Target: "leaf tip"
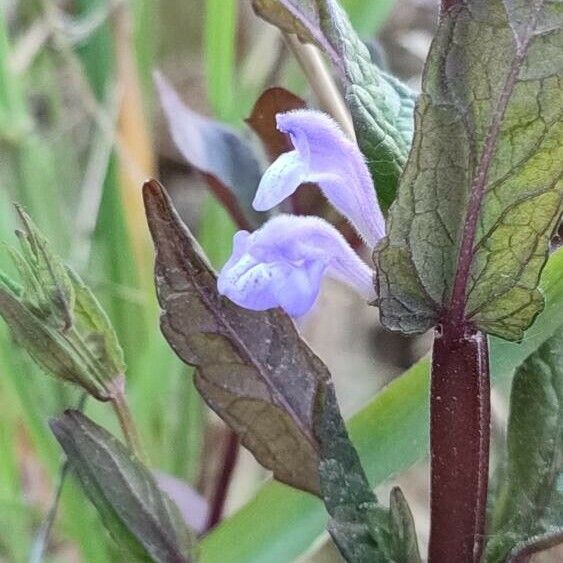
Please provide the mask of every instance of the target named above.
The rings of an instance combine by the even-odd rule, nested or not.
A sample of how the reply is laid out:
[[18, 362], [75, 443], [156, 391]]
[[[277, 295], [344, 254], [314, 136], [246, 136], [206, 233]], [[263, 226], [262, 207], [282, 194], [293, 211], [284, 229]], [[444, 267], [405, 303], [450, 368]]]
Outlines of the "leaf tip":
[[147, 199], [157, 197], [162, 197], [165, 191], [165, 190], [161, 183], [157, 180], [153, 178], [147, 178], [143, 184], [142, 190], [145, 203], [147, 202]]

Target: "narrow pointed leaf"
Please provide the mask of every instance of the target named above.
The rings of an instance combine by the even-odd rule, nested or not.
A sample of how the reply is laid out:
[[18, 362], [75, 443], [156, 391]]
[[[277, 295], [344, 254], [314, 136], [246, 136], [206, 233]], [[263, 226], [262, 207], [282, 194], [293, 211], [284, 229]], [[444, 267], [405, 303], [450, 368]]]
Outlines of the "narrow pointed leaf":
[[561, 329], [527, 359], [518, 370], [513, 381], [507, 439], [507, 459], [500, 476], [497, 494], [492, 509], [489, 539], [486, 550], [486, 562], [503, 562], [511, 551], [523, 548], [531, 549], [535, 539], [545, 541], [548, 536], [561, 536], [563, 530], [563, 329]]
[[290, 318], [277, 309], [264, 312], [254, 312], [241, 308], [218, 294], [216, 277], [191, 234], [178, 217], [164, 189], [152, 179], [143, 186], [147, 217], [156, 249], [156, 281], [159, 300], [162, 308], [161, 327], [169, 343], [182, 360], [197, 367], [195, 378], [197, 387], [208, 404], [240, 435], [242, 442], [262, 464], [273, 471], [276, 478], [295, 487], [318, 493], [318, 446], [313, 433], [312, 413], [320, 384], [330, 378], [327, 369], [300, 338]]
[[390, 539], [395, 561], [403, 563], [421, 563], [421, 559], [419, 551], [414, 519], [406, 500], [400, 488], [394, 487], [390, 494]]
[[15, 206], [25, 229], [16, 231], [21, 247], [21, 255], [12, 249], [11, 254], [20, 274], [24, 286], [27, 290], [24, 294], [24, 298], [30, 301], [53, 327], [65, 329], [69, 328], [72, 323], [72, 312], [75, 297], [72, 284], [62, 260], [52, 251], [48, 242], [35, 225], [29, 216], [20, 206]]
[[545, 1], [471, 0], [457, 5], [444, 14], [426, 66], [421, 97], [417, 107], [416, 131], [413, 147], [388, 222], [388, 238], [378, 253], [381, 319], [388, 328], [410, 333], [421, 332], [435, 325], [446, 310], [455, 322], [469, 321], [483, 331], [512, 340], [519, 339], [543, 306], [543, 297], [536, 287], [547, 256], [550, 238], [562, 213], [563, 126], [560, 82], [563, 69], [563, 3]]
[[232, 128], [224, 124], [198, 114], [185, 105], [178, 95], [160, 74], [156, 74], [155, 79], [163, 109], [167, 119], [171, 135], [178, 149], [187, 162], [204, 175], [210, 188], [231, 214], [233, 218], [240, 228], [248, 229], [259, 225], [267, 218], [266, 214], [256, 212], [252, 207], [252, 201], [260, 180], [262, 169], [256, 153], [248, 141]]
[[123, 377], [126, 369], [123, 352], [114, 329], [106, 313], [90, 289], [72, 269], [67, 268], [68, 275], [72, 283], [75, 300], [73, 311], [73, 320], [76, 330], [84, 341], [103, 372], [111, 379], [118, 380]]
[[17, 297], [10, 290], [4, 289], [0, 286], [0, 315], [8, 326], [14, 339], [27, 351], [35, 362], [48, 374], [63, 380], [80, 386], [98, 400], [106, 401], [111, 398], [112, 394], [107, 385], [93, 378], [88, 368], [72, 346], [54, 329], [39, 318]]
[[110, 434], [78, 411], [70, 410], [50, 422], [51, 429], [64, 450], [75, 473], [85, 493], [98, 511], [108, 531], [123, 551], [127, 560], [140, 561], [155, 561], [161, 563], [188, 563], [193, 545], [191, 535], [183, 523], [176, 507], [158, 487], [151, 473], [129, 450]]
[[1, 271], [0, 272], [0, 287], [11, 292], [14, 296], [19, 297], [23, 294], [23, 287], [19, 284], [13, 280]]
[[[390, 560], [385, 558], [380, 546], [370, 532], [366, 517], [366, 510], [380, 510], [382, 514], [382, 522], [386, 520], [383, 509], [377, 507], [377, 499], [370, 487], [356, 451], [351, 443], [342, 419], [339, 414], [333, 388], [327, 386], [323, 391], [322, 408], [316, 408], [315, 431], [320, 444], [320, 461], [319, 470], [322, 496], [327, 510], [331, 517], [328, 524], [328, 530], [346, 561], [361, 563]], [[324, 409], [325, 401], [329, 406]]]
[[335, 0], [253, 0], [254, 9], [261, 17], [288, 32], [297, 34], [302, 41], [314, 43], [328, 56], [339, 74], [345, 89], [345, 97], [351, 113], [359, 145], [367, 160], [375, 183], [381, 205], [387, 208], [394, 199], [397, 183], [407, 158], [412, 139], [414, 99], [413, 93], [396, 79], [380, 70], [372, 63], [369, 51], [353, 29], [344, 11]]
[[109, 400], [122, 383], [125, 371], [122, 349], [108, 317], [90, 290], [75, 272], [68, 268], [51, 248], [47, 240], [21, 208], [17, 208], [25, 230], [16, 231], [20, 243], [21, 253], [10, 247], [6, 247], [21, 280], [21, 286], [0, 273], [0, 314], [6, 322], [16, 340], [46, 372], [55, 377], [79, 385], [98, 400]]

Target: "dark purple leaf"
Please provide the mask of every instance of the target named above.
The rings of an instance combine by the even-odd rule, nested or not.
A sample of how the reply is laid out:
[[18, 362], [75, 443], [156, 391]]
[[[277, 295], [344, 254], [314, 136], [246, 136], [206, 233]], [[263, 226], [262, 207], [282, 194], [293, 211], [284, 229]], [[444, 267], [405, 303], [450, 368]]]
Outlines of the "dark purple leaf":
[[243, 443], [263, 465], [272, 470], [276, 478], [293, 486], [315, 493], [319, 492], [318, 465], [319, 461], [318, 446], [312, 427], [313, 409], [321, 383], [329, 380], [328, 370], [300, 338], [291, 320], [280, 310], [254, 312], [241, 308], [217, 293], [215, 275], [192, 236], [177, 215], [167, 194], [157, 181], [152, 180], [146, 183], [143, 190], [148, 221], [156, 249], [156, 281], [159, 301], [162, 308], [161, 327], [169, 343], [182, 360], [197, 367], [195, 378], [197, 387], [206, 401], [240, 437]]

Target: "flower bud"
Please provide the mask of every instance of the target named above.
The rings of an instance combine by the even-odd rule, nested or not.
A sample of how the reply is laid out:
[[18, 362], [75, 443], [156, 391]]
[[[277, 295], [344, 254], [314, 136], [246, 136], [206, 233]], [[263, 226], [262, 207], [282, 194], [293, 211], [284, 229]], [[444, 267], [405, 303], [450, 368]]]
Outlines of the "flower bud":
[[65, 265], [60, 258], [53, 253], [47, 241], [24, 211], [18, 208], [25, 230], [17, 232], [21, 250], [8, 249], [20, 277], [20, 285], [0, 273], [0, 312], [15, 339], [42, 369], [55, 377], [77, 385], [99, 400], [110, 400], [123, 382], [124, 366], [123, 355], [115, 333], [107, 316], [91, 292], [78, 275]]

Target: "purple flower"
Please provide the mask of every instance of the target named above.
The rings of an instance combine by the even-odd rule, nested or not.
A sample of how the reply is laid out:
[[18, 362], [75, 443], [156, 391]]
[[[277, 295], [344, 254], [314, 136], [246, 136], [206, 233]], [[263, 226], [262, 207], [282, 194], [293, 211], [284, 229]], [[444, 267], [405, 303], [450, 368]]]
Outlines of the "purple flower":
[[276, 115], [278, 130], [289, 134], [295, 150], [283, 154], [268, 168], [259, 185], [253, 204], [254, 208], [259, 211], [271, 209], [293, 193], [304, 182], [316, 183], [336, 209], [349, 219], [368, 244], [374, 247], [385, 234], [385, 222], [377, 200], [372, 180], [362, 155], [355, 143], [349, 140], [334, 121], [327, 114], [310, 110], [298, 110]]
[[[220, 273], [218, 280], [218, 291], [239, 305], [252, 310], [264, 310], [280, 306], [291, 316], [298, 317], [308, 312], [317, 299], [324, 276], [332, 277], [350, 285], [368, 300], [375, 297], [373, 280], [374, 272], [358, 256], [334, 227], [320, 218], [281, 215], [267, 221], [257, 232], [240, 231], [235, 235], [233, 254]], [[349, 219], [368, 244], [374, 247], [385, 234], [385, 225], [368, 169], [357, 146], [349, 140], [330, 117], [320, 112], [308, 110], [298, 110], [277, 115], [278, 129], [289, 134], [295, 149], [280, 156], [265, 173], [258, 188], [253, 205], [256, 210], [265, 211], [277, 205], [290, 195], [303, 183], [310, 182], [318, 184], [325, 195], [338, 210]]]
[[218, 280], [218, 290], [237, 304], [251, 310], [264, 310], [280, 306], [291, 316], [298, 317], [309, 311], [318, 296], [324, 275], [340, 280], [354, 288], [367, 299], [373, 299], [375, 295], [373, 284], [373, 272], [356, 254], [337, 230], [324, 220], [316, 217], [300, 217], [288, 215], [279, 215], [266, 223], [258, 230], [251, 234], [246, 231], [239, 231], [235, 236], [232, 256], [220, 272]]

